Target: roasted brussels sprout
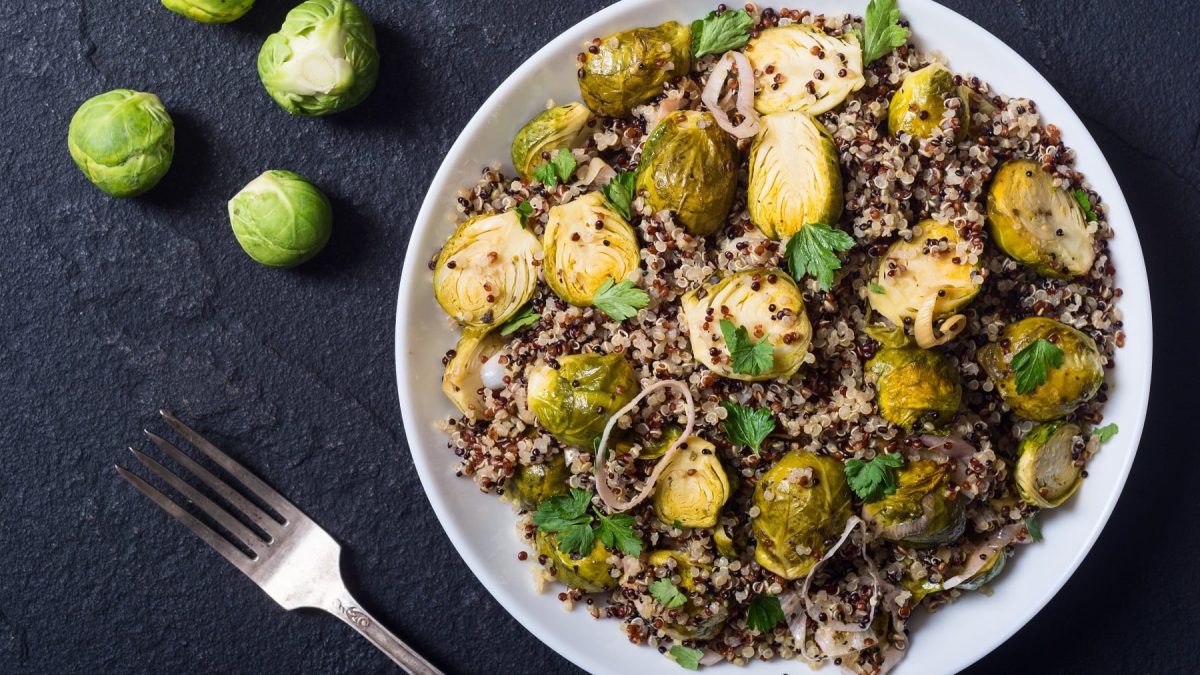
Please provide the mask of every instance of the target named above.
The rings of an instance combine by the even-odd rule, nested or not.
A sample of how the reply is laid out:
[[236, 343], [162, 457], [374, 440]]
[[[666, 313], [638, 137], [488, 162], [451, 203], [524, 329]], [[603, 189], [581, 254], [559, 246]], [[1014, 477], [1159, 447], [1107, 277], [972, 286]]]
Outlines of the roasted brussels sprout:
[[159, 182], [171, 166], [175, 146], [174, 123], [159, 98], [153, 94], [118, 88], [84, 101], [72, 117], [68, 132], [68, 149], [77, 166], [91, 182], [107, 194], [117, 197], [132, 197], [147, 191]]
[[538, 530], [535, 540], [538, 552], [547, 557], [549, 563], [553, 566], [556, 579], [567, 586], [589, 593], [606, 591], [616, 587], [618, 579], [612, 575], [613, 567], [607, 562], [611, 554], [597, 537], [591, 552], [587, 556], [576, 557], [561, 548], [555, 535]]
[[[978, 361], [995, 383], [998, 392], [1017, 415], [1033, 421], [1050, 421], [1066, 416], [1095, 395], [1104, 379], [1103, 359], [1093, 339], [1081, 331], [1055, 320], [1043, 317], [1030, 317], [1004, 327], [1001, 341], [987, 345], [977, 352]], [[1047, 381], [1026, 393], [1019, 393], [1016, 373], [1012, 366], [1014, 356], [1041, 339], [1049, 341], [1063, 352], [1063, 366], [1047, 368]]]
[[633, 438], [627, 437], [618, 442], [614, 447], [614, 455], [627, 454], [632, 451], [635, 444], [641, 446], [637, 459], [642, 460], [654, 460], [663, 456], [682, 433], [682, 428], [669, 424], [658, 439], [650, 440], [643, 438]]
[[[812, 331], [804, 306], [801, 292], [790, 276], [778, 269], [761, 268], [733, 273], [712, 284], [695, 289], [683, 296], [681, 302], [694, 356], [699, 362], [718, 374], [733, 379], [756, 381], [790, 377], [801, 367], [808, 352]], [[732, 359], [719, 324], [720, 320], [728, 320], [737, 326], [744, 327], [756, 342], [766, 339], [773, 347], [773, 364], [758, 375], [734, 371]]]
[[[729, 614], [727, 601], [716, 597], [707, 605], [698, 604], [694, 599], [689, 598], [688, 602], [673, 613], [661, 628], [663, 633], [676, 640], [704, 640], [715, 636], [728, 618]], [[693, 562], [684, 552], [670, 550], [658, 550], [650, 553], [647, 557], [648, 564], [655, 567], [667, 565], [669, 558], [676, 562], [675, 570], [680, 578], [680, 586], [687, 591], [695, 590], [695, 576], [700, 569], [709, 570], [708, 566]]]
[[514, 167], [523, 178], [531, 180], [535, 171], [548, 162], [548, 158], [558, 149], [572, 149], [583, 144], [590, 132], [588, 122], [591, 118], [591, 113], [582, 103], [575, 102], [564, 105], [552, 107], [536, 115], [515, 135], [511, 149], [511, 156]]
[[547, 365], [532, 367], [528, 374], [528, 406], [542, 427], [563, 443], [590, 450], [592, 442], [601, 434], [609, 417], [635, 397], [640, 389], [638, 378], [629, 362], [620, 354], [603, 355], [586, 353], [559, 357], [557, 368]]
[[644, 193], [646, 202], [654, 211], [667, 210], [674, 212], [677, 220], [693, 235], [705, 237], [726, 221], [736, 192], [738, 155], [736, 141], [721, 129], [711, 113], [689, 110], [673, 112], [658, 123], [644, 145], [636, 184], [638, 191]]
[[810, 223], [836, 224], [841, 215], [844, 203], [841, 176], [835, 143], [826, 128], [807, 114], [800, 112], [785, 112], [764, 116], [761, 120], [762, 127], [750, 148], [747, 200], [751, 221], [768, 237], [783, 241]]
[[947, 498], [945, 492], [950, 467], [931, 460], [910, 461], [897, 471], [897, 490], [878, 501], [863, 505], [864, 518], [875, 525], [883, 538], [918, 547], [935, 546], [952, 542], [962, 536], [966, 522], [965, 512], [958, 503]]
[[[760, 113], [769, 114], [785, 111], [802, 111], [814, 116], [837, 107], [850, 94], [864, 86], [862, 54], [856, 35], [849, 34], [842, 38], [834, 37], [810, 25], [793, 24], [786, 26], [767, 28], [750, 41], [744, 50], [757, 73], [755, 106]], [[778, 73], [786, 76], [777, 81]]]
[[608, 203], [601, 193], [595, 192], [579, 197], [565, 204], [551, 208], [543, 237], [545, 257], [544, 271], [547, 284], [561, 299], [578, 306], [590, 306], [597, 290], [609, 278], [619, 282], [637, 270], [639, 263], [639, 245], [633, 228]]
[[800, 451], [790, 451], [763, 475], [754, 492], [753, 503], [760, 513], [752, 518], [752, 530], [756, 539], [755, 560], [764, 568], [789, 580], [799, 579], [805, 576], [824, 552], [826, 540], [839, 534], [852, 514], [850, 490], [846, 482], [843, 464], [835, 459]]
[[471, 327], [489, 327], [501, 324], [519, 310], [535, 293], [538, 278], [535, 262], [542, 254], [542, 248], [536, 237], [522, 226], [517, 212], [509, 211], [498, 214], [476, 216], [461, 224], [443, 247], [436, 262], [433, 281], [436, 300], [444, 310], [461, 324]]
[[1092, 266], [1095, 255], [1093, 234], [1088, 231], [1088, 224], [1082, 209], [1070, 194], [1054, 185], [1052, 177], [1034, 160], [1009, 160], [998, 169], [989, 188], [986, 209], [992, 239], [1001, 250], [1015, 260], [1029, 266], [1041, 275], [1057, 278], [1070, 278], [1086, 274]]
[[1051, 508], [1059, 506], [1072, 496], [1082, 484], [1083, 463], [1076, 464], [1074, 452], [1077, 446], [1082, 452], [1083, 444], [1080, 427], [1062, 420], [1037, 425], [1027, 433], [1018, 446], [1018, 456], [1015, 474], [1015, 481], [1020, 497], [1029, 503], [1042, 508]]
[[713, 539], [719, 554], [731, 560], [737, 558], [737, 552], [733, 541], [722, 524], [718, 523], [713, 530]]
[[257, 64], [259, 76], [268, 93], [279, 105], [292, 114], [308, 116], [325, 115], [345, 110], [358, 104], [374, 89], [378, 75], [379, 62], [374, 30], [369, 17], [356, 5], [348, 0], [307, 0], [289, 11], [280, 30], [267, 38], [260, 51]]
[[945, 426], [957, 411], [961, 403], [962, 389], [957, 371], [947, 357], [937, 352], [913, 347], [882, 348], [866, 364], [868, 373], [874, 378], [877, 390], [876, 401], [881, 415], [890, 422], [905, 429], [918, 427], [928, 430], [934, 430]]
[[240, 18], [248, 12], [254, 4], [254, 0], [161, 0], [164, 6], [174, 12], [201, 23], [212, 24], [218, 24], [231, 22]]
[[461, 413], [479, 419], [484, 417], [486, 411], [478, 391], [484, 387], [480, 372], [483, 364], [504, 346], [506, 340], [498, 334], [485, 332], [481, 329], [468, 329], [461, 336], [454, 349], [454, 355], [446, 365], [442, 381], [442, 391]]
[[529, 465], [518, 465], [513, 474], [505, 483], [505, 494], [523, 509], [534, 510], [539, 503], [551, 497], [565, 494], [569, 491], [567, 481], [569, 477], [564, 455], [559, 452], [543, 464]]
[[731, 493], [729, 480], [712, 444], [698, 437], [690, 437], [680, 447], [661, 474], [654, 488], [653, 500], [656, 513], [661, 521], [666, 524], [678, 523], [684, 527], [713, 527], [717, 523], [720, 512]]
[[1003, 548], [987, 562], [983, 568], [972, 578], [958, 585], [957, 588], [974, 591], [980, 589], [998, 577], [1005, 567], [1010, 554], [1007, 548]]
[[660, 94], [666, 82], [687, 74], [691, 66], [691, 32], [688, 26], [671, 21], [655, 27], [646, 27], [619, 32], [599, 40], [595, 51], [588, 50], [583, 53], [585, 59], [578, 71], [580, 92], [587, 107], [597, 114], [610, 117], [628, 117], [635, 106], [648, 102]]
[[700, 565], [692, 562], [688, 555], [681, 551], [673, 550], [658, 550], [648, 553], [647, 562], [650, 566], [665, 566], [670, 558], [676, 562], [676, 570], [680, 578], [680, 585], [689, 592], [695, 589], [695, 570]]
[[934, 63], [908, 74], [890, 102], [888, 113], [889, 132], [894, 135], [904, 132], [919, 138], [928, 138], [941, 126], [946, 108], [946, 100], [956, 97], [961, 101], [954, 116], [960, 121], [953, 134], [955, 139], [960, 141], [967, 137], [970, 122], [969, 101], [965, 85], [955, 85], [954, 75], [947, 67], [939, 63]]
[[254, 179], [228, 202], [228, 212], [234, 234], [244, 251], [255, 261], [270, 267], [289, 267], [297, 265], [315, 256], [328, 243], [332, 230], [332, 208], [326, 196], [314, 185], [302, 176], [289, 171], [269, 170]]

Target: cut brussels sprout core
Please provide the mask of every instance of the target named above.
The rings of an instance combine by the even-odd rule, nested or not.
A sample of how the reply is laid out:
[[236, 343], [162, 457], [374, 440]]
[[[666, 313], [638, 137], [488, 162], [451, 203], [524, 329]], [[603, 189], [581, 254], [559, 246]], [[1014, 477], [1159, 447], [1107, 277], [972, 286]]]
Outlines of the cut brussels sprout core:
[[518, 465], [513, 474], [505, 483], [505, 493], [520, 507], [527, 510], [535, 510], [538, 504], [549, 498], [568, 493], [568, 480], [570, 476], [566, 466], [564, 455], [560, 453], [541, 464], [525, 465]]
[[326, 196], [314, 185], [302, 176], [289, 171], [268, 170], [249, 183], [228, 202], [228, 211], [233, 231], [239, 243], [248, 255], [261, 264], [273, 267], [290, 267], [301, 263], [316, 255], [329, 240], [332, 230], [332, 208]]
[[852, 515], [850, 490], [846, 482], [842, 463], [829, 457], [801, 451], [790, 451], [763, 475], [754, 491], [753, 506], [759, 509], [758, 515], [752, 517], [752, 529], [756, 540], [755, 559], [762, 567], [789, 580], [802, 579], [825, 552], [827, 540], [841, 533]]
[[[744, 51], [749, 58], [757, 75], [755, 106], [760, 113], [769, 114], [785, 111], [802, 111], [816, 116], [843, 103], [847, 96], [864, 85], [862, 54], [856, 35], [848, 34], [844, 39], [829, 35], [812, 26], [794, 24], [765, 29], [749, 42]], [[784, 74], [783, 78], [776, 79], [776, 74]]]
[[654, 506], [659, 519], [666, 524], [678, 523], [684, 527], [711, 527], [716, 525], [721, 509], [730, 496], [730, 483], [713, 445], [697, 437], [689, 437], [670, 461], [661, 474], [654, 488]]
[[536, 115], [515, 135], [511, 149], [512, 163], [519, 173], [525, 180], [532, 180], [536, 170], [548, 162], [550, 157], [559, 149], [572, 149], [584, 145], [591, 130], [588, 124], [592, 117], [591, 112], [582, 104], [575, 102], [564, 105], [552, 107]]
[[557, 358], [558, 367], [543, 365], [530, 368], [528, 375], [528, 406], [541, 426], [563, 443], [580, 448], [591, 449], [593, 441], [601, 435], [608, 419], [636, 396], [640, 388], [637, 376], [629, 362], [620, 354], [575, 354]]
[[517, 212], [509, 211], [499, 214], [477, 216], [462, 223], [443, 247], [435, 266], [434, 281], [435, 298], [443, 309], [458, 322], [468, 327], [489, 327], [502, 324], [522, 307], [535, 293], [538, 277], [535, 261], [542, 256], [542, 248], [536, 237], [522, 226]]
[[590, 50], [584, 52], [584, 60], [579, 71], [579, 86], [584, 103], [596, 114], [612, 117], [628, 117], [635, 106], [648, 102], [660, 94], [666, 82], [687, 74], [691, 65], [691, 32], [688, 26], [672, 21], [656, 27], [639, 28], [616, 33], [601, 39], [594, 52]]
[[482, 366], [505, 345], [506, 340], [497, 333], [485, 333], [479, 329], [464, 331], [455, 347], [454, 357], [447, 363], [442, 380], [442, 390], [461, 413], [479, 419], [485, 418], [486, 410], [479, 392], [484, 386], [481, 375]]
[[[977, 355], [980, 364], [995, 383], [999, 394], [1017, 415], [1033, 421], [1049, 421], [1065, 417], [1095, 395], [1104, 380], [1104, 359], [1092, 338], [1079, 330], [1055, 320], [1043, 317], [1031, 317], [1005, 326], [1002, 332], [1002, 341], [989, 344], [979, 350]], [[1017, 375], [1011, 364], [1015, 355], [1039, 339], [1047, 340], [1062, 351], [1063, 362], [1060, 367], [1048, 368], [1044, 382], [1028, 393], [1018, 394]]]
[[747, 204], [751, 220], [767, 236], [777, 240], [785, 240], [809, 223], [836, 224], [843, 210], [842, 182], [835, 143], [825, 127], [808, 115], [800, 112], [787, 112], [763, 116], [762, 127], [750, 149]]
[[550, 210], [543, 238], [546, 282], [559, 297], [576, 306], [591, 306], [596, 292], [609, 278], [619, 281], [625, 279], [637, 271], [639, 263], [639, 246], [635, 231], [609, 204], [600, 192], [594, 192], [581, 196], [566, 204], [555, 206]]
[[1079, 203], [1066, 191], [1055, 186], [1052, 177], [1042, 169], [1038, 162], [1023, 159], [1006, 162], [996, 173], [988, 192], [987, 217], [992, 239], [1000, 249], [1015, 260], [1029, 266], [1041, 275], [1059, 278], [1069, 278], [1086, 274], [1091, 268], [1095, 258], [1094, 239]]
[[934, 63], [908, 74], [889, 104], [888, 119], [889, 130], [894, 136], [902, 132], [921, 138], [929, 138], [934, 134], [934, 130], [940, 128], [947, 108], [946, 99], [959, 98], [959, 103], [955, 115], [959, 123], [952, 135], [960, 141], [966, 137], [970, 119], [968, 94], [964, 85], [955, 85], [953, 73], [945, 66], [939, 63]]
[[556, 579], [567, 586], [589, 593], [600, 592], [614, 588], [617, 584], [617, 578], [612, 575], [613, 568], [607, 561], [611, 555], [597, 537], [591, 551], [587, 556], [577, 557], [562, 549], [555, 535], [539, 530], [536, 535], [536, 544], [539, 554], [546, 556], [549, 564], [553, 566]]
[[1051, 508], [1059, 506], [1072, 496], [1082, 484], [1083, 465], [1075, 461], [1075, 449], [1082, 451], [1084, 445], [1079, 427], [1071, 423], [1057, 421], [1034, 426], [1019, 445], [1015, 479], [1019, 494], [1026, 502], [1042, 508]]
[[75, 163], [88, 179], [105, 193], [117, 197], [131, 197], [141, 194], [157, 184], [170, 168], [175, 146], [174, 123], [159, 98], [153, 94], [118, 88], [84, 101], [72, 117], [68, 132], [68, 149]]
[[897, 471], [897, 490], [881, 500], [863, 505], [864, 518], [875, 525], [882, 537], [912, 546], [925, 547], [949, 543], [959, 538], [965, 529], [966, 515], [961, 506], [946, 497], [945, 490], [948, 482], [949, 464], [940, 464], [931, 460], [919, 460], [908, 463]]
[[[790, 377], [804, 364], [813, 332], [805, 310], [802, 293], [790, 276], [778, 269], [762, 268], [735, 273], [685, 294], [681, 300], [694, 357], [715, 373], [733, 379], [756, 381]], [[756, 375], [734, 371], [732, 360], [719, 323], [723, 319], [746, 329], [755, 343], [766, 339], [773, 347], [773, 364]]]
[[692, 235], [703, 236], [716, 230], [726, 220], [736, 192], [738, 155], [736, 143], [732, 137], [721, 130], [711, 112], [679, 111], [667, 116], [656, 126], [644, 146], [637, 181], [637, 189], [645, 195], [646, 202], [654, 211], [671, 210], [678, 220]]
[[918, 426], [927, 430], [942, 428], [951, 421], [961, 404], [962, 390], [958, 373], [948, 358], [935, 351], [911, 347], [880, 349], [866, 365], [868, 371], [875, 381], [877, 392], [876, 400], [882, 417], [906, 430]]
[[248, 12], [254, 4], [254, 0], [161, 0], [164, 6], [174, 12], [201, 23], [212, 24], [228, 23], [240, 18]]

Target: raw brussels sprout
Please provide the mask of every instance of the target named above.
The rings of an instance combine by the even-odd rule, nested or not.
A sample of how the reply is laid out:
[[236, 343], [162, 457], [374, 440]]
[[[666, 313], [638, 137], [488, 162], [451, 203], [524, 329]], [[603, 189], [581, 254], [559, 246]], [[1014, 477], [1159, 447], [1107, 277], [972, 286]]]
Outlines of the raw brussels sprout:
[[117, 197], [133, 197], [155, 186], [170, 168], [175, 147], [174, 124], [159, 98], [153, 94], [118, 88], [89, 99], [78, 108], [71, 120], [68, 133], [68, 149], [75, 163], [88, 179], [105, 193]]
[[666, 82], [687, 74], [691, 65], [691, 32], [688, 26], [671, 21], [655, 27], [640, 28], [619, 32], [601, 39], [595, 52], [584, 51], [585, 60], [578, 71], [580, 92], [587, 107], [597, 114], [612, 117], [628, 117], [635, 106], [648, 102], [660, 94]]
[[538, 274], [535, 262], [542, 255], [542, 248], [536, 237], [522, 226], [517, 212], [510, 211], [498, 214], [476, 216], [461, 224], [443, 247], [436, 262], [433, 280], [436, 300], [446, 313], [467, 327], [489, 327], [502, 324], [528, 302], [536, 290]]
[[654, 128], [643, 148], [637, 181], [637, 191], [644, 193], [646, 202], [654, 211], [671, 210], [678, 220], [692, 235], [704, 236], [714, 231], [725, 222], [733, 202], [737, 185], [738, 150], [735, 140], [719, 127], [711, 113], [688, 110], [671, 113]]
[[873, 309], [897, 326], [906, 326], [905, 321], [917, 322], [922, 306], [933, 301], [933, 310], [930, 318], [936, 320], [954, 314], [973, 300], [982, 287], [981, 262], [972, 264], [958, 252], [957, 247], [963, 240], [953, 225], [932, 220], [925, 220], [918, 223], [923, 233], [907, 241], [898, 238], [889, 248], [881, 261], [875, 279], [876, 288], [867, 295]]
[[328, 199], [317, 187], [300, 175], [289, 171], [269, 170], [254, 179], [228, 202], [228, 211], [233, 231], [240, 245], [250, 257], [261, 264], [273, 267], [289, 267], [297, 265], [313, 257], [326, 245], [332, 230], [332, 210]]
[[596, 291], [609, 277], [619, 282], [637, 271], [640, 257], [637, 237], [632, 227], [608, 203], [601, 193], [595, 191], [550, 209], [542, 243], [545, 254], [544, 272], [547, 284], [561, 299], [578, 306], [591, 306]]
[[198, 22], [209, 24], [218, 24], [231, 22], [240, 18], [248, 12], [254, 4], [254, 0], [162, 0], [162, 4], [168, 9]]
[[[800, 368], [808, 351], [812, 333], [800, 290], [790, 276], [778, 269], [762, 268], [733, 273], [712, 284], [695, 289], [682, 297], [681, 304], [688, 329], [694, 358], [715, 373], [733, 379], [756, 381], [790, 377]], [[734, 372], [730, 355], [719, 324], [723, 318], [746, 329], [753, 340], [768, 340], [773, 346], [773, 365], [757, 375]]]
[[954, 132], [954, 138], [960, 141], [966, 138], [970, 126], [969, 99], [964, 85], [955, 85], [953, 73], [945, 66], [939, 63], [933, 63], [908, 75], [892, 98], [888, 111], [888, 127], [891, 134], [896, 135], [902, 132], [921, 138], [931, 138], [935, 129], [940, 128], [946, 108], [945, 100], [956, 96], [962, 102], [954, 115], [959, 119], [959, 126]]
[[[1001, 341], [987, 345], [978, 351], [978, 361], [995, 383], [999, 394], [1016, 414], [1033, 421], [1050, 421], [1066, 416], [1095, 395], [1104, 379], [1103, 359], [1093, 339], [1081, 331], [1055, 320], [1043, 317], [1030, 317], [1004, 327]], [[1011, 367], [1013, 357], [1022, 350], [1040, 339], [1046, 339], [1063, 351], [1063, 366], [1047, 368], [1048, 379], [1029, 393], [1018, 394], [1016, 374]]]
[[880, 349], [865, 366], [876, 382], [876, 401], [882, 417], [901, 428], [908, 429], [919, 426], [927, 430], [934, 430], [945, 426], [957, 411], [961, 402], [962, 390], [958, 373], [947, 357], [935, 351], [910, 347]]
[[666, 524], [678, 523], [684, 527], [713, 527], [717, 523], [720, 512], [731, 493], [729, 480], [712, 444], [698, 437], [690, 437], [680, 447], [661, 474], [654, 488], [653, 500], [656, 513], [661, 521]]
[[1057, 278], [1070, 278], [1087, 274], [1095, 260], [1094, 239], [1082, 209], [1069, 193], [1055, 186], [1051, 176], [1042, 170], [1038, 162], [1021, 159], [1008, 161], [997, 170], [989, 189], [987, 203], [987, 218], [992, 239], [1001, 250], [1015, 260], [1028, 266], [1041, 275]]
[[773, 239], [784, 241], [810, 223], [836, 224], [841, 215], [844, 203], [841, 176], [835, 143], [825, 127], [807, 114], [800, 112], [784, 112], [761, 117], [761, 128], [750, 149], [747, 204], [751, 220], [764, 234]]
[[554, 535], [539, 530], [534, 539], [539, 553], [546, 556], [549, 564], [553, 566], [556, 579], [567, 586], [589, 593], [606, 591], [616, 587], [618, 579], [612, 575], [613, 567], [607, 562], [611, 554], [597, 537], [591, 552], [587, 556], [577, 557], [562, 549]]
[[568, 104], [547, 109], [534, 117], [514, 137], [511, 149], [512, 162], [519, 174], [527, 180], [531, 180], [535, 171], [546, 163], [557, 149], [571, 149], [583, 145], [590, 132], [588, 124], [592, 113], [581, 103], [573, 102]]
[[518, 465], [512, 476], [505, 481], [505, 493], [522, 508], [533, 511], [540, 502], [552, 497], [565, 494], [569, 491], [567, 481], [569, 477], [564, 455], [560, 453], [555, 455], [543, 464], [529, 465]]
[[626, 438], [618, 442], [614, 447], [614, 454], [627, 454], [632, 451], [635, 444], [640, 445], [641, 449], [637, 459], [642, 460], [654, 460], [663, 456], [682, 433], [682, 428], [670, 424], [661, 434], [660, 438], [653, 440], [642, 438]]
[[878, 501], [863, 505], [864, 519], [875, 524], [883, 538], [918, 547], [927, 547], [950, 543], [962, 536], [966, 522], [965, 512], [957, 502], [947, 499], [945, 492], [950, 467], [931, 460], [919, 460], [910, 462], [897, 471], [897, 488], [895, 492]]
[[754, 492], [753, 505], [759, 509], [759, 515], [752, 517], [752, 530], [756, 539], [755, 560], [764, 568], [789, 580], [804, 578], [826, 549], [826, 540], [841, 533], [852, 513], [850, 490], [846, 482], [843, 464], [831, 458], [801, 451], [790, 451], [763, 475]]
[[[727, 620], [729, 615], [727, 602], [719, 598], [714, 598], [707, 604], [699, 605], [690, 597], [688, 602], [674, 612], [672, 617], [666, 619], [661, 629], [663, 633], [675, 640], [704, 640], [714, 637]], [[680, 584], [686, 592], [695, 590], [695, 576], [700, 569], [711, 569], [706, 565], [692, 562], [686, 554], [680, 551], [666, 550], [658, 550], [650, 553], [647, 558], [648, 565], [656, 567], [666, 565], [668, 559], [674, 559], [676, 563], [675, 572], [680, 576]]]
[[325, 115], [345, 110], [358, 104], [374, 89], [378, 75], [379, 62], [374, 30], [369, 17], [356, 5], [348, 0], [306, 0], [288, 12], [280, 31], [269, 36], [260, 51], [257, 66], [261, 81], [272, 98], [289, 113], [308, 116]]
[[585, 353], [558, 357], [558, 368], [546, 365], [531, 368], [528, 375], [528, 405], [542, 427], [565, 444], [590, 450], [593, 442], [602, 432], [609, 417], [635, 397], [640, 389], [638, 378], [629, 362], [620, 354], [605, 355]]
[[[1042, 508], [1052, 508], [1060, 505], [1073, 495], [1083, 482], [1083, 466], [1075, 463], [1073, 452], [1082, 431], [1077, 425], [1059, 420], [1038, 425], [1029, 431], [1019, 444], [1015, 476], [1016, 485], [1021, 498], [1027, 502]], [[1081, 451], [1083, 446], [1081, 438], [1078, 442]]]
[[769, 114], [784, 111], [802, 111], [815, 116], [832, 109], [842, 103], [848, 95], [864, 86], [862, 54], [856, 35], [850, 33], [843, 38], [831, 36], [814, 27], [800, 24], [765, 29], [749, 42], [744, 51], [756, 72], [756, 88], [755, 107], [760, 113]]
[[455, 347], [455, 353], [446, 366], [442, 381], [442, 390], [460, 412], [478, 419], [484, 418], [486, 414], [482, 399], [478, 392], [484, 386], [481, 379], [481, 367], [505, 345], [506, 340], [497, 333], [487, 333], [479, 329], [464, 331]]

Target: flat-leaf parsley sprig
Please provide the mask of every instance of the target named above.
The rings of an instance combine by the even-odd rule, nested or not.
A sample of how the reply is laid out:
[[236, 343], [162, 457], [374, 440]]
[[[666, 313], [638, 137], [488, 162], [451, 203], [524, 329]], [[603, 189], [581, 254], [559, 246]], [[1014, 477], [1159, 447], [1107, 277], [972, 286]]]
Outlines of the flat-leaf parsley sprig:
[[565, 551], [580, 555], [590, 554], [597, 538], [606, 548], [619, 551], [627, 555], [640, 555], [643, 546], [641, 539], [633, 529], [634, 519], [626, 514], [604, 515], [591, 506], [592, 493], [575, 487], [567, 494], [549, 498], [541, 502], [532, 516], [533, 521], [540, 531], [555, 535], [559, 546]]

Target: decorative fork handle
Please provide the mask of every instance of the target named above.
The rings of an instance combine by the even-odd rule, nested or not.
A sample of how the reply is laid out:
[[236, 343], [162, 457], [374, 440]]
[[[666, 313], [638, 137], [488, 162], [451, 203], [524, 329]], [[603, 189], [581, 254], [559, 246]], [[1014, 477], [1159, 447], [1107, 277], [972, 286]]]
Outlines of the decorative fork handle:
[[404, 670], [413, 675], [444, 675], [441, 671], [432, 665], [387, 629], [365, 610], [350, 594], [346, 589], [342, 588], [327, 609], [352, 627]]

